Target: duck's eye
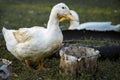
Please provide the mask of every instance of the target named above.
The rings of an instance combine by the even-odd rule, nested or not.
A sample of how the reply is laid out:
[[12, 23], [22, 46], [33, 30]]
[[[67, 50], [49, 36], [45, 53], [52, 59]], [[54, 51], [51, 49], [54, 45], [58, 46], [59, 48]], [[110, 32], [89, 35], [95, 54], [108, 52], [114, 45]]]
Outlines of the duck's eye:
[[65, 7], [62, 7], [62, 9], [65, 9]]

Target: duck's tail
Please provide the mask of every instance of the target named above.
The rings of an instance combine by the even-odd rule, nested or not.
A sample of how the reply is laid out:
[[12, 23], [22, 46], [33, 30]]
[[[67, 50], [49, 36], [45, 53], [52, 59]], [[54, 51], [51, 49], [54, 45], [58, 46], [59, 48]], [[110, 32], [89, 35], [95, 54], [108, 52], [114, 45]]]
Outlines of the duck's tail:
[[117, 26], [116, 24], [116, 29], [114, 30], [120, 32], [120, 24], [118, 24]]
[[3, 34], [5, 41], [6, 39], [6, 38], [8, 35], [8, 31], [4, 26], [2, 29], [2, 36]]
[[16, 31], [14, 30], [9, 30], [4, 27], [3, 26], [2, 33], [3, 35], [5, 40], [7, 49], [11, 52], [12, 52], [17, 43], [17, 41], [16, 41], [14, 36], [13, 33], [14, 32]]
[[5, 34], [6, 29], [7, 30], [4, 26], [2, 29], [2, 33]]

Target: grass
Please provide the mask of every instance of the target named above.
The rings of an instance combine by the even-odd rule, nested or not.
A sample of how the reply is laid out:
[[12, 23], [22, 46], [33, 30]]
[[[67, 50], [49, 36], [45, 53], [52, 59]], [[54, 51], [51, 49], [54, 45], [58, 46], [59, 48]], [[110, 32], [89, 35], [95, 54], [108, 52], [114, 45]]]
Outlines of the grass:
[[[43, 26], [47, 23], [48, 19], [52, 6], [60, 2], [64, 2], [72, 9], [78, 12], [80, 16], [80, 19], [81, 23], [91, 21], [112, 21], [114, 25], [115, 24], [119, 24], [120, 18], [120, 7], [119, 9], [120, 1], [118, 0], [73, 0], [48, 0], [4, 0], [0, 0], [0, 30], [1, 30], [3, 26], [10, 29], [17, 29], [21, 27], [31, 27], [36, 25], [41, 26]], [[61, 76], [59, 73], [59, 58], [53, 58], [47, 59], [44, 61], [45, 67], [49, 68], [49, 70], [43, 71], [41, 71], [37, 73], [33, 70], [29, 70], [25, 67], [24, 63], [18, 60], [6, 50], [5, 42], [2, 35], [0, 35], [0, 56], [1, 58], [5, 58], [13, 61], [13, 72], [15, 72], [20, 76], [17, 78], [13, 78], [13, 80], [77, 80], [93, 80], [96, 78], [96, 80], [119, 80], [120, 72], [120, 59], [116, 60], [118, 61], [113, 61], [107, 60], [99, 61], [98, 68], [98, 70], [95, 77], [94, 77], [90, 74], [85, 73], [77, 78], [74, 77], [76, 76]], [[93, 39], [89, 40], [75, 42], [75, 41], [69, 43], [73, 44], [76, 43], [82, 45], [86, 45], [90, 46], [92, 45], [96, 46], [105, 45], [119, 45], [120, 43], [119, 41], [100, 41], [92, 40]], [[69, 25], [69, 22], [67, 21], [64, 23], [59, 24], [63, 26], [62, 29], [67, 29]]]
[[[75, 0], [74, 2], [72, 1], [58, 1], [52, 0], [51, 4], [50, 2], [46, 0], [42, 1], [37, 0], [33, 1], [23, 0], [20, 1], [16, 0], [11, 1], [7, 0], [1, 0], [0, 3], [0, 25], [9, 28], [16, 28], [18, 29], [20, 27], [31, 27], [35, 25], [43, 26], [43, 25], [47, 23], [50, 12], [50, 11], [52, 7], [53, 6], [59, 2], [64, 2], [72, 9], [76, 11], [80, 14], [80, 19], [81, 23], [91, 21], [112, 21], [114, 25], [115, 24], [118, 24], [120, 20], [119, 16], [120, 12], [119, 5], [120, 4], [119, 1], [115, 0], [116, 1], [112, 0], [108, 1], [104, 2], [105, 1], [100, 1], [94, 0], [94, 2], [91, 0], [80, 0], [82, 1]], [[65, 26], [69, 26], [68, 22], [66, 22]], [[68, 27], [64, 27], [65, 29]], [[112, 4], [113, 3], [115, 4]]]

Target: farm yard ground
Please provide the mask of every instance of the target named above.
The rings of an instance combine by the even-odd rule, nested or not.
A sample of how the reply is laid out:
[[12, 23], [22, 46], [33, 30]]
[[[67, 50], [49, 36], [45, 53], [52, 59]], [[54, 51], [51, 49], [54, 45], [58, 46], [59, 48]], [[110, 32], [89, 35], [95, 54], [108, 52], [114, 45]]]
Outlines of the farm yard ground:
[[[0, 29], [1, 30], [3, 26], [10, 29], [17, 29], [23, 27], [31, 27], [36, 25], [41, 26], [46, 26], [43, 24], [46, 24], [48, 20], [51, 8], [56, 4], [60, 2], [65, 2], [69, 7], [69, 8], [74, 10], [77, 11], [80, 17], [80, 19], [81, 23], [85, 22], [94, 21], [112, 21], [114, 25], [115, 24], [120, 24], [120, 0], [57, 0], [59, 1], [53, 0], [28, 0], [0, 0]], [[82, 75], [75, 78], [75, 76], [61, 76], [59, 73], [59, 61], [60, 59], [55, 57], [46, 59], [44, 62], [46, 68], [50, 68], [49, 69], [44, 71], [40, 71], [36, 73], [34, 70], [30, 70], [25, 67], [24, 63], [18, 60], [12, 55], [8, 52], [6, 48], [4, 39], [0, 30], [0, 54], [0, 58], [5, 58], [10, 60], [13, 61], [13, 65], [12, 63], [13, 68], [13, 72], [17, 73], [19, 77], [15, 78], [12, 79], [15, 80], [81, 80], [106, 80], [119, 80], [120, 72], [120, 59], [115, 60], [117, 61], [112, 61], [108, 59], [103, 60], [99, 60], [97, 73], [95, 74], [97, 75], [93, 76], [92, 75], [87, 73], [83, 73]], [[115, 41], [117, 40], [112, 41], [98, 40], [94, 40], [88, 39], [90, 40], [82, 40], [78, 42], [75, 42], [75, 41], [69, 44], [77, 44], [85, 46], [98, 46], [107, 45], [105, 46], [114, 45], [120, 45], [120, 41]], [[66, 23], [60, 23], [62, 29], [67, 29], [69, 25], [69, 21], [64, 22]]]

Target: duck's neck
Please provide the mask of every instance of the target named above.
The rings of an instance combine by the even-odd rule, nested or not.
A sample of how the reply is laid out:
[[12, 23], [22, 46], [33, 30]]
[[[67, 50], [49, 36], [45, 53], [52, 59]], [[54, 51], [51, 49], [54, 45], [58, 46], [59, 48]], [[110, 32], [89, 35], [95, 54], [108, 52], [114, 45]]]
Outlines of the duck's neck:
[[56, 30], [59, 29], [59, 19], [57, 18], [57, 14], [53, 11], [51, 11], [51, 12], [47, 26], [48, 31]]
[[73, 29], [71, 28], [76, 28], [80, 25], [79, 21], [70, 21], [70, 27], [68, 28]]
[[[63, 40], [63, 37], [62, 32], [59, 26], [59, 19], [57, 17], [57, 13], [56, 15], [55, 11], [51, 11], [51, 12], [47, 26], [47, 40], [48, 44], [52, 45], [56, 44], [56, 42], [59, 44], [61, 44]], [[48, 41], [48, 39], [49, 39], [49, 40]]]

